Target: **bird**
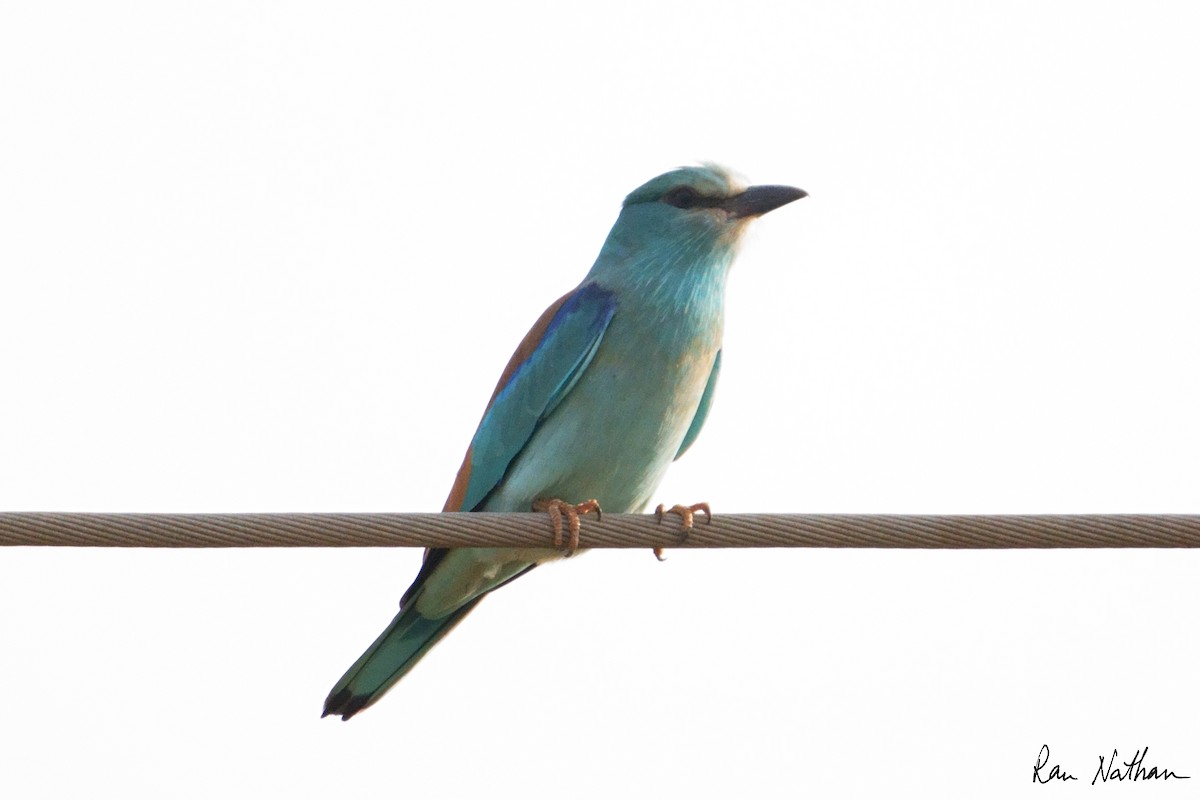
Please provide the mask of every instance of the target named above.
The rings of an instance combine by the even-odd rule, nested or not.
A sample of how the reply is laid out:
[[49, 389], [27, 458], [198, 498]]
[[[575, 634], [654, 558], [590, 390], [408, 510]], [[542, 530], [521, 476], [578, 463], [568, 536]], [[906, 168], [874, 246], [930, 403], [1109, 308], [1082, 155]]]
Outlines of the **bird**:
[[[540, 548], [428, 548], [416, 579], [402, 596], [398, 615], [330, 690], [322, 715], [347, 719], [376, 702], [489, 593], [539, 566], [573, 553], [578, 544], [579, 515], [591, 511], [638, 513], [647, 506], [670, 464], [692, 447], [708, 415], [721, 366], [726, 281], [742, 235], [750, 220], [808, 195], [803, 189], [780, 185], [748, 186], [723, 166], [707, 163], [674, 169], [651, 179], [627, 195], [595, 262], [580, 284], [550, 305], [521, 342], [502, 373], [467, 450], [442, 511], [547, 511], [555, 522], [555, 540]], [[570, 546], [562, 547], [561, 520], [566, 516], [571, 532]]]

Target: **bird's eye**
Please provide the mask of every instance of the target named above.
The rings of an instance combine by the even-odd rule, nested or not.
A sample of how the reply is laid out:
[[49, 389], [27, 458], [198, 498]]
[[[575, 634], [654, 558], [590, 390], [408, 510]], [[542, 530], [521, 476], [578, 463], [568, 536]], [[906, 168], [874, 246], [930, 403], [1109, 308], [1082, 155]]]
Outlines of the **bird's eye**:
[[690, 187], [686, 186], [680, 186], [670, 191], [663, 197], [663, 201], [672, 206], [682, 209], [688, 209], [693, 208], [701, 204], [702, 196], [696, 191]]

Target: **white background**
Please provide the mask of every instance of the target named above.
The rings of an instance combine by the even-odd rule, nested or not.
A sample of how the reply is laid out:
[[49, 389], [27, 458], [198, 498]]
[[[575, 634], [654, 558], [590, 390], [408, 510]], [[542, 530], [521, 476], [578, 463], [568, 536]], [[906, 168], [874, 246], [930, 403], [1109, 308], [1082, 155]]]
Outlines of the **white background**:
[[[812, 195], [757, 222], [731, 277], [722, 383], [704, 435], [659, 489], [664, 502], [708, 500], [718, 512], [1200, 512], [1198, 330], [1200, 173], [1195, 5], [1188, 3], [602, 3], [585, 4], [5, 4], [0, 19], [0, 508], [8, 511], [437, 511], [500, 368], [536, 315], [586, 273], [627, 191], [677, 164], [713, 159], [757, 182], [798, 184]], [[133, 552], [12, 549], [0, 552], [0, 792], [5, 797], [520, 797], [1082, 796], [1102, 754], [1150, 746], [1147, 762], [1197, 778], [1107, 792], [1181, 798], [1200, 782], [1196, 631], [1198, 552], [674, 552], [660, 565], [646, 552], [598, 552], [538, 571], [492, 597], [385, 700], [348, 723], [318, 717], [327, 689], [388, 621], [419, 563], [418, 551]], [[1065, 787], [1032, 787], [1032, 764], [1042, 743], [1080, 780]]]

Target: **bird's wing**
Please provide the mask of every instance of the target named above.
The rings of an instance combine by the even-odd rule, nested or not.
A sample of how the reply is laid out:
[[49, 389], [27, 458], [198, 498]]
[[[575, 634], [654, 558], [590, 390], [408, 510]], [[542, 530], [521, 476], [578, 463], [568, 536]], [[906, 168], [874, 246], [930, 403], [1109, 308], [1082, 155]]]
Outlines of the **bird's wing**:
[[537, 429], [574, 386], [596, 352], [617, 306], [612, 293], [594, 284], [584, 284], [558, 300], [546, 310], [518, 347], [501, 377], [473, 438], [443, 511], [468, 511], [478, 508], [503, 479], [508, 467], [523, 449]]
[[706, 420], [714, 393], [721, 365], [721, 351], [718, 350], [702, 396], [690, 426], [673, 460], [678, 460], [690, 447], [698, 436]]
[[[587, 283], [557, 301], [541, 317], [510, 359], [474, 436], [444, 510], [449, 511], [475, 510], [501, 482], [509, 467], [543, 421], [566, 396], [591, 361], [617, 306], [611, 293]], [[468, 613], [485, 594], [533, 568], [537, 563], [496, 556], [503, 551], [437, 548], [428, 550], [421, 570], [401, 600], [401, 609], [393, 621], [334, 686], [326, 701], [324, 715], [335, 714], [347, 719], [377, 700]], [[437, 599], [422, 608], [421, 599], [432, 585]]]

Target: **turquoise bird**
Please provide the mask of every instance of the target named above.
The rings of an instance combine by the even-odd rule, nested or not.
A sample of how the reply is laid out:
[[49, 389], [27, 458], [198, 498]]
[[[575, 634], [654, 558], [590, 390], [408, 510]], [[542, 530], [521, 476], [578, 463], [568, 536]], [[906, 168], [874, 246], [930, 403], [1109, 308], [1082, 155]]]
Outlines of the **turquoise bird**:
[[[554, 520], [556, 547], [519, 549], [465, 548], [427, 550], [421, 570], [401, 599], [399, 614], [335, 685], [326, 699], [323, 716], [340, 714], [344, 721], [375, 702], [490, 592], [543, 563], [571, 554], [578, 544], [579, 514], [591, 511], [639, 512], [646, 507], [670, 464], [692, 446], [708, 414], [720, 368], [726, 278], [747, 222], [807, 194], [790, 186], [743, 186], [725, 169], [712, 164], [678, 169], [654, 178], [629, 194], [592, 268], [577, 287], [550, 305], [520, 344], [502, 374], [467, 451], [443, 511], [548, 511]], [[563, 551], [561, 519], [569, 522], [571, 541]]]

